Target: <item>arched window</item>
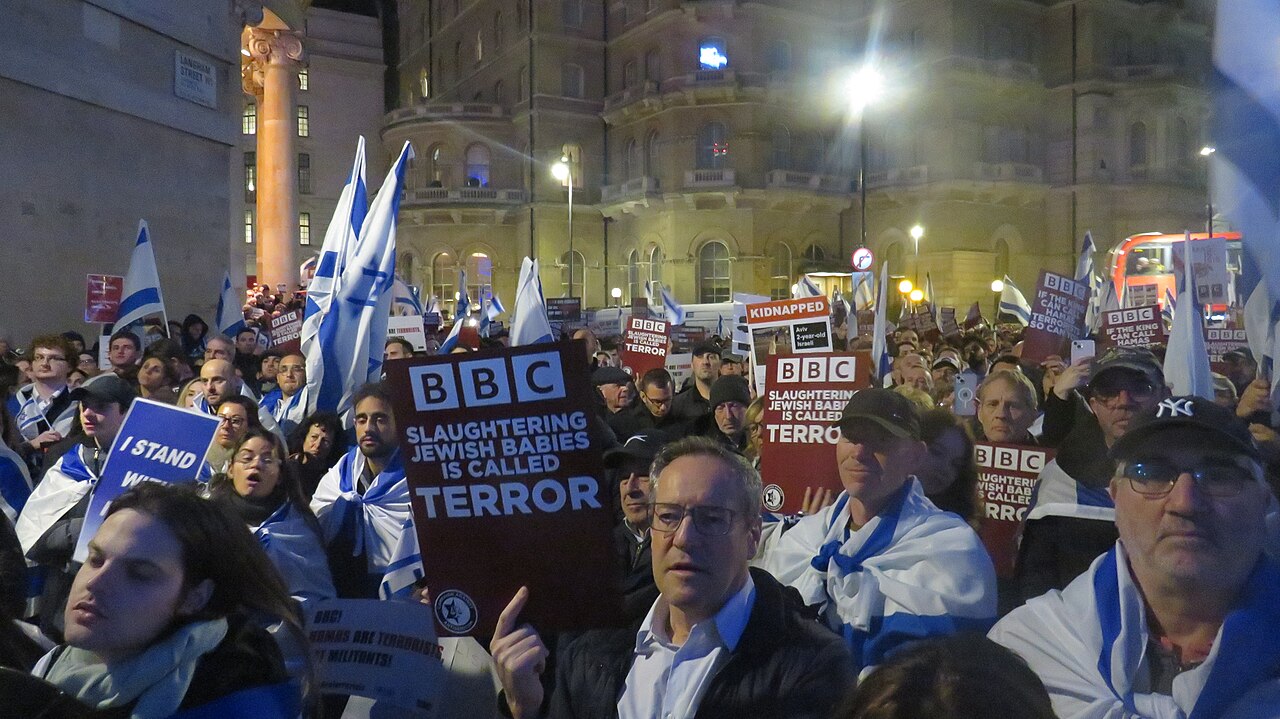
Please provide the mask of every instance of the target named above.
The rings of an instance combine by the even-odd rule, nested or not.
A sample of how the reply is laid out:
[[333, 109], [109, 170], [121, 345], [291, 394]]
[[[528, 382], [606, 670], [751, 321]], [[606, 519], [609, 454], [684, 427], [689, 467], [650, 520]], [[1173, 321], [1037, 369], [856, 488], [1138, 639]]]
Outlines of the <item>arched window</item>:
[[657, 131], [651, 131], [646, 139], [645, 152], [645, 164], [644, 171], [646, 177], [658, 177], [660, 167], [659, 152], [659, 135]]
[[525, 101], [528, 95], [527, 89], [528, 87], [528, 70], [527, 66], [521, 65], [518, 75], [518, 92], [517, 101], [521, 102]]
[[453, 306], [455, 289], [454, 289], [456, 269], [453, 257], [446, 252], [441, 252], [432, 257], [430, 282], [432, 294], [441, 302], [442, 306]]
[[634, 249], [628, 255], [627, 260], [628, 298], [633, 301], [637, 298], [644, 297], [644, 289], [645, 273], [642, 273], [639, 251]]
[[1131, 170], [1144, 170], [1148, 164], [1147, 129], [1144, 123], [1138, 122], [1131, 125], [1128, 133], [1129, 145], [1129, 166]]
[[705, 244], [699, 251], [698, 274], [697, 282], [699, 303], [729, 302], [731, 298], [730, 263], [729, 250], [723, 242], [712, 241]]
[[641, 169], [638, 142], [633, 138], [627, 141], [624, 151], [622, 167], [623, 173], [623, 179], [629, 180], [638, 176]]
[[888, 264], [888, 271], [891, 273], [900, 273], [905, 272], [905, 268], [903, 256], [903, 243], [894, 241], [890, 243], [886, 248], [883, 255], [884, 259]]
[[495, 104], [504, 105], [506, 104], [505, 90], [503, 80], [499, 79], [495, 81], [493, 91]]
[[476, 31], [475, 42], [475, 61], [477, 65], [483, 61], [484, 53], [484, 46], [483, 29], [479, 29]]
[[[582, 152], [580, 146], [575, 144], [566, 144], [562, 146], [561, 157], [567, 158], [571, 170], [569, 178], [562, 182], [562, 186], [567, 187], [570, 180], [572, 181], [575, 188], [583, 187], [584, 183], [582, 164]], [[554, 158], [554, 162], [559, 162], [561, 158]]]
[[571, 63], [566, 63], [562, 65], [562, 85], [561, 92], [562, 96], [572, 98], [582, 98], [584, 95], [583, 74], [583, 70], [581, 66]]
[[651, 249], [649, 256], [649, 282], [657, 284], [661, 284], [664, 259], [663, 253], [659, 247], [656, 246]]
[[724, 124], [719, 122], [710, 122], [699, 128], [695, 164], [696, 169], [724, 169], [729, 150], [727, 129]]
[[447, 169], [446, 158], [444, 148], [442, 144], [436, 144], [429, 149], [428, 154], [429, 161], [428, 168], [428, 182], [430, 187], [442, 187], [446, 184], [447, 174]]
[[773, 43], [769, 46], [767, 55], [768, 71], [771, 76], [784, 76], [790, 73], [791, 69], [792, 59], [791, 47], [789, 43], [780, 40]]
[[482, 306], [483, 300], [492, 296], [492, 262], [488, 255], [482, 252], [473, 252], [467, 259], [467, 289], [469, 296], [478, 309]]
[[453, 53], [453, 66], [455, 73], [455, 80], [461, 79], [462, 73], [462, 64], [461, 60], [462, 54], [462, 43], [460, 40], [455, 43]]
[[623, 76], [622, 83], [623, 89], [630, 89], [638, 84], [638, 66], [635, 60], [628, 60], [623, 67]]
[[771, 137], [771, 146], [772, 170], [787, 170], [792, 168], [791, 133], [785, 125], [778, 124], [773, 127]]
[[661, 57], [657, 49], [652, 49], [646, 53], [645, 60], [645, 78], [650, 81], [657, 83], [663, 79], [661, 76]]
[[1009, 273], [1010, 257], [1010, 250], [1009, 243], [1003, 239], [998, 239], [995, 244], [994, 251], [995, 270], [994, 274], [996, 278], [1002, 278]]
[[803, 255], [806, 261], [811, 262], [821, 262], [825, 261], [825, 251], [819, 246], [815, 244], [810, 244], [805, 250]]
[[474, 187], [485, 187], [489, 186], [490, 166], [490, 152], [486, 145], [475, 143], [468, 147], [466, 151], [466, 169], [467, 185]]
[[774, 246], [770, 288], [770, 297], [775, 300], [790, 299], [793, 273], [791, 248], [787, 244], [779, 242]]
[[[586, 306], [586, 299], [585, 282], [586, 270], [585, 259], [581, 252], [575, 250], [571, 252], [565, 252], [560, 258], [560, 269], [562, 289], [562, 296], [566, 297], [573, 296], [581, 298], [583, 306]], [[569, 281], [570, 275], [570, 259], [572, 255], [572, 272], [573, 282], [572, 295], [570, 293]]]
[[503, 42], [504, 36], [503, 16], [501, 11], [496, 11], [494, 17], [494, 49], [499, 50]]

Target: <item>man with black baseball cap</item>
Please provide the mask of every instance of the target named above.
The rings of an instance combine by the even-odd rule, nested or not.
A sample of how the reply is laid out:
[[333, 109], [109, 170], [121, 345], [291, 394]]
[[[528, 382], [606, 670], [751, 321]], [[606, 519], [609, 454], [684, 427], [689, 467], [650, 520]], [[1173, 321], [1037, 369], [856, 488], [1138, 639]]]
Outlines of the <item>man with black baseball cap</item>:
[[[1071, 365], [1060, 375], [1052, 394], [1075, 404], [1052, 408], [1053, 398], [1046, 400], [1045, 433], [1049, 433], [1050, 413], [1074, 413], [1071, 429], [1060, 443], [1056, 457], [1041, 470], [1027, 513], [1019, 553], [1016, 582], [1021, 599], [1025, 600], [1064, 586], [1087, 569], [1094, 558], [1112, 546], [1116, 539], [1113, 504], [1106, 490], [1115, 468], [1107, 452], [1128, 429], [1135, 416], [1152, 409], [1169, 395], [1159, 360], [1146, 348], [1114, 347], [1086, 365]], [[1085, 384], [1061, 393], [1060, 389]]]
[[659, 595], [653, 578], [649, 521], [651, 490], [649, 473], [652, 462], [659, 451], [671, 438], [661, 432], [650, 430], [628, 438], [623, 445], [606, 451], [603, 456], [607, 472], [617, 485], [622, 518], [614, 533], [615, 547], [623, 573], [622, 582], [624, 602], [624, 614], [628, 621], [642, 619]]
[[678, 420], [693, 426], [711, 412], [710, 395], [712, 386], [719, 376], [721, 348], [713, 342], [703, 341], [694, 346], [692, 352], [692, 382], [684, 389], [678, 393], [674, 401], [672, 411]]
[[846, 404], [837, 423], [840, 433], [835, 452], [843, 491], [830, 506], [802, 519], [765, 552], [761, 564], [782, 582], [796, 588], [806, 603], [818, 609], [827, 625], [847, 639], [861, 671], [878, 665], [889, 652], [910, 641], [967, 630], [984, 630], [996, 618], [996, 586], [993, 565], [977, 534], [959, 516], [941, 511], [927, 499], [913, 473], [927, 454], [915, 405], [907, 397], [883, 388], [858, 390]]
[[1058, 716], [1229, 717], [1280, 717], [1280, 573], [1280, 564], [1262, 550], [1267, 536], [1266, 515], [1276, 503], [1264, 479], [1259, 454], [1247, 426], [1228, 410], [1200, 397], [1166, 397], [1132, 420], [1128, 431], [1109, 447], [1116, 467], [1107, 489], [1114, 503], [1119, 540], [1061, 592], [1050, 592], [1013, 611], [992, 630], [991, 638], [1020, 654], [1044, 682]]

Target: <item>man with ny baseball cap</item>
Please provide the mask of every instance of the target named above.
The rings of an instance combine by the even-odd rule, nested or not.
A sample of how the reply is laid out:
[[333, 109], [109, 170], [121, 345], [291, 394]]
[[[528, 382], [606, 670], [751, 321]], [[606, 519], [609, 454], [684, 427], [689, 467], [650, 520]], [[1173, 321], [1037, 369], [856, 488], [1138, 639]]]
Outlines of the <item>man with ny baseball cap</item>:
[[910, 641], [967, 630], [981, 630], [995, 621], [996, 589], [993, 565], [977, 534], [960, 517], [939, 510], [928, 500], [913, 473], [927, 454], [915, 405], [905, 397], [885, 388], [859, 389], [846, 404], [837, 423], [841, 434], [835, 450], [843, 491], [831, 506], [804, 518], [766, 550], [760, 563], [781, 581], [797, 589], [806, 604], [816, 607], [829, 628], [846, 637], [860, 670], [865, 671], [881, 663], [888, 653]]
[[1229, 410], [1200, 397], [1170, 397], [1133, 419], [1128, 429], [1109, 449], [1116, 466], [1107, 490], [1114, 502], [1119, 541], [1062, 591], [1052, 591], [1013, 611], [992, 630], [991, 638], [1017, 652], [1043, 680], [1059, 717], [1132, 716], [1155, 717], [1280, 717], [1280, 575], [1280, 564], [1262, 551], [1267, 534], [1265, 516], [1276, 503], [1265, 481], [1259, 454], [1247, 426]]

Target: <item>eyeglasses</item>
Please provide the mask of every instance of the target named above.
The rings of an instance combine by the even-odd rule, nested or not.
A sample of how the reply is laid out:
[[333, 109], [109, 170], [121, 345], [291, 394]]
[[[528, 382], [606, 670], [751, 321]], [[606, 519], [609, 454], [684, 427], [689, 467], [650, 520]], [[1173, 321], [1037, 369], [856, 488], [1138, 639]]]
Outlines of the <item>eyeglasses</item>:
[[39, 353], [35, 353], [32, 359], [36, 362], [47, 362], [51, 363], [56, 362], [66, 362], [67, 360], [65, 356], [59, 355], [54, 355]]
[[1149, 400], [1155, 396], [1156, 390], [1155, 386], [1149, 383], [1107, 383], [1092, 387], [1089, 391], [1091, 397], [1102, 402], [1112, 402], [1120, 396], [1121, 391], [1126, 391], [1133, 400], [1141, 402]]
[[232, 427], [241, 427], [248, 423], [246, 419], [241, 417], [227, 416], [220, 416], [219, 419], [220, 423], [226, 424]]
[[1201, 466], [1193, 468], [1181, 468], [1165, 460], [1154, 459], [1127, 463], [1120, 471], [1135, 492], [1146, 497], [1163, 497], [1170, 493], [1183, 473], [1191, 475], [1197, 487], [1207, 495], [1220, 498], [1233, 497], [1241, 493], [1245, 487], [1257, 481], [1253, 472], [1239, 465], [1225, 461], [1210, 461]]
[[257, 456], [249, 454], [244, 454], [235, 458], [236, 463], [243, 466], [254, 466], [259, 465], [267, 467], [273, 467], [282, 463], [276, 457], [269, 455], [263, 455]]
[[686, 507], [677, 504], [663, 503], [655, 503], [651, 505], [650, 520], [650, 529], [667, 534], [678, 530], [686, 516], [691, 516], [695, 529], [704, 536], [723, 536], [729, 532], [737, 513], [725, 508], [712, 506]]

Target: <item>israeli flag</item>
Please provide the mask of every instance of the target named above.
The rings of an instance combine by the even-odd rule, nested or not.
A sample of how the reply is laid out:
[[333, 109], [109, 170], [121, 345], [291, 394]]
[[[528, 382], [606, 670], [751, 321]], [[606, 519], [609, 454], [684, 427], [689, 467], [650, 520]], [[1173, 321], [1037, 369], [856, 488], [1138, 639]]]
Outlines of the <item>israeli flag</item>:
[[308, 287], [302, 327], [300, 333], [301, 349], [305, 357], [308, 397], [311, 403], [308, 413], [320, 408], [335, 409], [343, 396], [344, 380], [341, 366], [350, 359], [344, 359], [344, 353], [354, 349], [338, 334], [341, 328], [338, 321], [326, 321], [337, 300], [337, 294], [350, 256], [356, 246], [368, 209], [365, 175], [365, 142], [362, 136], [358, 142], [351, 172], [341, 192], [323, 242], [315, 275]]
[[928, 307], [931, 316], [936, 324], [937, 320], [937, 303], [933, 285], [930, 273], [926, 273], [926, 291]]
[[686, 318], [686, 313], [683, 307], [674, 297], [667, 287], [661, 285], [660, 289], [662, 300], [662, 304], [665, 310], [666, 318], [669, 323], [673, 325], [684, 325]]
[[455, 320], [465, 320], [470, 312], [470, 301], [467, 283], [467, 274], [465, 268], [460, 268], [458, 282], [458, 298], [456, 307]]
[[465, 323], [465, 318], [461, 316], [457, 316], [450, 332], [441, 344], [437, 354], [450, 354], [457, 348], [459, 341], [460, 333]]
[[538, 262], [525, 257], [522, 262], [512, 314], [510, 334], [510, 345], [514, 347], [553, 341], [554, 335], [548, 320], [544, 296], [540, 281]]
[[655, 299], [652, 289], [652, 285], [650, 281], [644, 281], [644, 292], [650, 317], [654, 317], [655, 308], [660, 307], [659, 303]]
[[484, 311], [480, 319], [479, 332], [482, 337], [488, 337], [491, 329], [491, 324], [496, 321], [498, 317], [506, 311], [495, 292], [484, 302]]
[[1094, 273], [1094, 257], [1096, 249], [1090, 230], [1085, 233], [1084, 242], [1077, 263], [1075, 279], [1078, 282], [1088, 282]]
[[1031, 308], [1020, 289], [1015, 285], [1008, 275], [1004, 275], [1004, 285], [999, 306], [1000, 313], [1012, 316], [1024, 326], [1029, 324], [1031, 313]]
[[1164, 375], [1175, 396], [1193, 395], [1214, 401], [1214, 392], [1208, 355], [1203, 329], [1203, 310], [1196, 293], [1192, 263], [1190, 259], [1190, 236], [1187, 232], [1186, 241], [1187, 252], [1184, 264], [1181, 300], [1175, 309], [1164, 365]]
[[856, 310], [866, 311], [873, 308], [875, 304], [875, 280], [873, 272], [861, 272], [856, 274], [858, 275], [856, 283], [852, 293], [853, 305]]
[[433, 294], [429, 299], [425, 312], [427, 314], [435, 314], [440, 315], [442, 311], [438, 297]]
[[215, 324], [219, 333], [229, 337], [235, 337], [239, 330], [245, 326], [242, 305], [237, 298], [232, 286], [229, 271], [224, 274], [224, 279], [215, 314]]
[[1164, 306], [1162, 309], [1162, 319], [1166, 327], [1171, 327], [1173, 320], [1174, 313], [1176, 305], [1176, 300], [1169, 289], [1166, 287]]
[[821, 291], [808, 275], [803, 275], [793, 291], [793, 299], [799, 299], [824, 296]]
[[398, 277], [394, 277], [393, 292], [392, 314], [396, 316], [421, 316], [423, 312], [414, 289]]
[[887, 260], [882, 265], [879, 292], [876, 302], [875, 319], [874, 318], [871, 358], [875, 363], [874, 374], [877, 380], [883, 380], [890, 370], [890, 359], [887, 342], [888, 329], [887, 316], [887, 298], [889, 274]]
[[130, 265], [124, 283], [122, 297], [115, 324], [117, 329], [121, 329], [154, 313], [166, 316], [153, 249], [150, 239], [148, 226], [146, 220], [140, 220], [137, 239], [133, 250]]

